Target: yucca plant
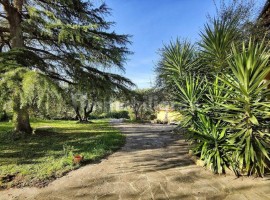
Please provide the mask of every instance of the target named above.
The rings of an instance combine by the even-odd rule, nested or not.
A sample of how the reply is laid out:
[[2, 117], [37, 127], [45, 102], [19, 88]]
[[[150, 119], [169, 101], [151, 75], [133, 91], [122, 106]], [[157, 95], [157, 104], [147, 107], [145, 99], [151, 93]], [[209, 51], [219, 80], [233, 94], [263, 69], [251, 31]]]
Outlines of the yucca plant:
[[173, 78], [180, 79], [185, 79], [185, 76], [189, 73], [196, 70], [197, 55], [194, 46], [189, 42], [184, 40], [184, 42], [178, 39], [174, 42], [170, 42], [170, 44], [168, 45], [164, 45], [164, 46], [160, 51], [161, 59], [156, 68], [157, 75], [158, 81], [164, 83], [165, 87], [169, 88], [170, 89], [174, 84]]
[[207, 82], [202, 78], [201, 77], [190, 74], [188, 75], [187, 75], [183, 81], [182, 81], [178, 79], [174, 79], [175, 86], [174, 95], [174, 99], [175, 103], [181, 107], [181, 112], [185, 117], [182, 125], [187, 127], [191, 125], [197, 120], [197, 116], [200, 111], [202, 107], [203, 96], [207, 86]]
[[211, 72], [216, 73], [225, 69], [229, 66], [226, 61], [230, 54], [231, 44], [237, 40], [239, 36], [239, 32], [237, 28], [234, 23], [227, 22], [217, 19], [213, 19], [212, 24], [206, 24], [203, 31], [200, 35], [202, 40], [198, 43], [201, 48], [199, 54], [202, 65], [205, 69], [205, 73]]
[[207, 89], [205, 93], [205, 102], [203, 106], [203, 112], [207, 114], [207, 116], [208, 116], [215, 119], [221, 119], [219, 118], [223, 116], [222, 113], [227, 112], [227, 110], [220, 106], [220, 102], [221, 103], [225, 104], [231, 92], [231, 90], [233, 89], [223, 82], [219, 80], [219, 75], [215, 75], [217, 76], [215, 78], [211, 78], [214, 80], [206, 80], [208, 81], [207, 85], [208, 85]]
[[194, 146], [195, 153], [199, 154], [201, 159], [204, 161], [205, 165], [210, 168], [215, 173], [221, 174], [226, 172], [226, 168], [234, 167], [232, 164], [231, 154], [235, 149], [235, 145], [231, 144], [227, 137], [228, 133], [227, 132], [228, 128], [226, 123], [220, 121], [214, 120], [208, 117], [203, 114], [198, 114], [198, 119], [195, 123], [194, 127], [189, 130], [194, 133], [193, 136], [193, 141], [195, 138], [195, 148]]
[[238, 150], [234, 153], [235, 158], [242, 170], [247, 173], [247, 175], [255, 174], [263, 177], [265, 168], [269, 167], [266, 163], [266, 159], [270, 160], [269, 156], [270, 138], [269, 130], [267, 130], [270, 116], [268, 99], [270, 94], [268, 87], [270, 82], [265, 80], [266, 75], [270, 73], [269, 58], [270, 54], [263, 42], [260, 44], [256, 44], [254, 40], [250, 39], [247, 45], [243, 43], [241, 48], [239, 48], [235, 45], [232, 46], [232, 55], [228, 62], [232, 74], [224, 74], [223, 77], [219, 77], [220, 80], [231, 88], [230, 97], [223, 103], [219, 103], [220, 107], [227, 110], [227, 112], [223, 114], [223, 120], [231, 123], [231, 130], [235, 132], [230, 136], [232, 142], [236, 143]]

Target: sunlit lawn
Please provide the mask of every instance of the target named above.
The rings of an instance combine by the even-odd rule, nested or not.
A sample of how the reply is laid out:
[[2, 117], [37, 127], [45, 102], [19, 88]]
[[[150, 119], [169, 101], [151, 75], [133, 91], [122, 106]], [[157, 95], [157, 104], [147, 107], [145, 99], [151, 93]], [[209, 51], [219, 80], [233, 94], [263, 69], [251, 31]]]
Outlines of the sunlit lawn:
[[109, 154], [124, 144], [125, 137], [117, 130], [109, 126], [108, 122], [99, 120], [89, 124], [79, 124], [73, 121], [40, 121], [32, 122], [32, 127], [36, 129], [35, 134], [29, 137], [14, 140], [10, 131], [12, 126], [11, 123], [5, 122], [7, 123], [0, 122], [0, 187], [22, 186], [27, 185], [43, 186], [51, 180], [61, 176], [70, 170], [80, 167], [77, 165], [73, 164], [73, 154], [79, 154], [84, 156], [84, 164], [97, 160]]

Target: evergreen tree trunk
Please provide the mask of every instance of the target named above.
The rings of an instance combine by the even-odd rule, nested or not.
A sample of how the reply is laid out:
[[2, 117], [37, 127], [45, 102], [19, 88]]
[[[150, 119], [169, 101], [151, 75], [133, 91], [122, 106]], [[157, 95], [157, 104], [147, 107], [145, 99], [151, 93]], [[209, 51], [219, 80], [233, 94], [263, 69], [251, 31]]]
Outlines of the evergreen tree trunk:
[[19, 94], [16, 94], [13, 99], [13, 117], [14, 127], [14, 131], [18, 133], [26, 133], [30, 134], [32, 133], [32, 129], [30, 125], [29, 114], [27, 106], [21, 107], [20, 96]]
[[15, 1], [14, 2], [14, 6], [13, 6], [9, 3], [4, 4], [4, 8], [7, 14], [7, 17], [10, 27], [11, 46], [11, 48], [20, 48], [24, 47], [22, 31], [21, 23], [22, 21], [21, 14], [23, 2], [23, 0], [17, 0]]
[[[7, 18], [9, 23], [10, 30], [11, 46], [12, 49], [17, 48], [23, 48], [24, 46], [22, 31], [21, 23], [22, 21], [21, 15], [23, 3], [23, 0], [14, 0], [13, 5], [8, 2], [10, 1], [5, 0], [3, 4], [4, 5], [4, 9], [7, 14]], [[20, 92], [21, 91], [15, 91], [14, 97], [13, 100], [13, 120], [15, 128], [15, 132], [17, 132], [32, 133], [32, 129], [30, 125], [29, 114], [29, 112], [27, 106], [21, 107]]]

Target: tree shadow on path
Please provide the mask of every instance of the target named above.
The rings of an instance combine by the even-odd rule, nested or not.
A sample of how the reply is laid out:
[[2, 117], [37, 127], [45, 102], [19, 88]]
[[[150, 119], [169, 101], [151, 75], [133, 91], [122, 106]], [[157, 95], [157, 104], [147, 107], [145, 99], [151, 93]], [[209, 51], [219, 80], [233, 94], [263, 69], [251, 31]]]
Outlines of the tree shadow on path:
[[164, 125], [159, 125], [145, 124], [143, 125], [136, 125], [132, 126], [128, 125], [121, 125], [115, 126], [118, 128], [127, 136], [125, 148], [124, 146], [121, 150], [123, 152], [127, 152], [132, 155], [132, 159], [134, 164], [132, 168], [140, 171], [149, 172], [159, 170], [165, 170], [179, 167], [183, 167], [187, 166], [194, 165], [194, 161], [190, 159], [188, 154], [189, 150], [188, 144], [183, 137], [184, 136], [173, 134], [172, 131], [176, 126]]

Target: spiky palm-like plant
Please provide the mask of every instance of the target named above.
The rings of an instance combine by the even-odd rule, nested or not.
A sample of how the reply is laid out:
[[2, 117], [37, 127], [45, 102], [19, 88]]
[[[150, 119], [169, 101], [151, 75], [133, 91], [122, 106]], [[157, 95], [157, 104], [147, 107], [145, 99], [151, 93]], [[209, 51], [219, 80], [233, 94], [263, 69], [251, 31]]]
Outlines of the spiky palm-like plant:
[[171, 88], [174, 84], [173, 78], [180, 79], [185, 79], [185, 76], [190, 72], [191, 72], [195, 71], [196, 63], [197, 62], [196, 57], [196, 52], [194, 46], [190, 43], [186, 41], [181, 41], [178, 39], [174, 42], [170, 42], [170, 44], [169, 45], [165, 45], [161, 50], [161, 59], [156, 69], [157, 75], [159, 82], [164, 84], [162, 85], [166, 87], [167, 88]]
[[228, 140], [227, 133], [228, 128], [226, 126], [227, 124], [222, 122], [219, 120], [214, 120], [208, 117], [203, 114], [198, 114], [198, 120], [194, 122], [195, 124], [194, 128], [191, 128], [190, 131], [194, 133], [193, 136], [193, 141], [195, 138], [195, 152], [200, 154], [200, 157], [204, 162], [207, 167], [211, 168], [213, 172], [218, 174], [225, 173], [226, 169], [232, 167], [234, 170], [234, 166], [232, 164], [231, 153], [235, 148], [233, 144]]
[[203, 31], [200, 35], [202, 40], [198, 43], [201, 48], [199, 52], [201, 65], [204, 69], [205, 73], [213, 72], [216, 73], [225, 69], [229, 66], [226, 61], [230, 54], [231, 44], [237, 40], [239, 36], [239, 32], [237, 28], [234, 23], [227, 23], [221, 20], [214, 19], [212, 24], [206, 24]]
[[188, 75], [187, 75], [183, 81], [177, 79], [173, 79], [175, 84], [174, 97], [174, 102], [180, 106], [181, 108], [181, 113], [185, 115], [185, 117], [183, 123], [184, 126], [189, 126], [193, 124], [197, 119], [198, 114], [202, 108], [202, 102], [203, 96], [207, 86], [206, 81], [205, 83], [201, 77], [190, 74]]
[[223, 120], [235, 125], [232, 129], [235, 133], [231, 135], [231, 140], [235, 143], [238, 148], [235, 155], [237, 160], [244, 171], [246, 171], [248, 175], [255, 174], [263, 176], [265, 168], [269, 167], [266, 163], [266, 159], [270, 160], [269, 154], [270, 144], [270, 137], [269, 128], [266, 132], [270, 117], [269, 103], [268, 99], [270, 94], [270, 90], [268, 89], [269, 81], [265, 80], [266, 75], [270, 72], [269, 59], [269, 52], [263, 42], [260, 44], [255, 43], [251, 38], [247, 45], [243, 43], [242, 48], [237, 48], [237, 46], [233, 44], [232, 51], [232, 55], [228, 62], [232, 74], [224, 74], [224, 76], [219, 78], [223, 83], [228, 85], [231, 89], [230, 95], [226, 102], [218, 104], [223, 108], [227, 110], [227, 112], [223, 114]]

